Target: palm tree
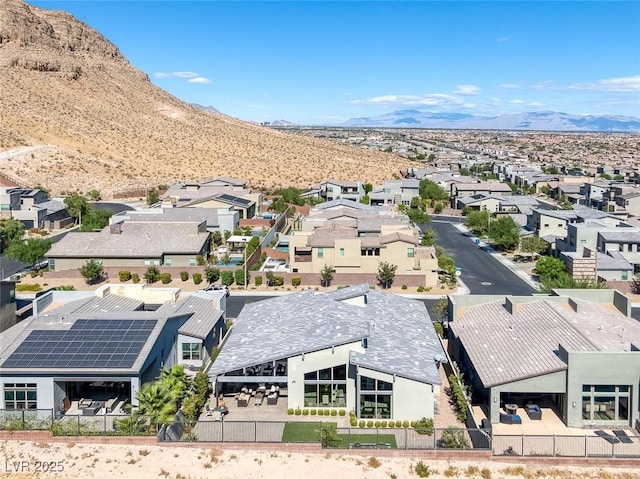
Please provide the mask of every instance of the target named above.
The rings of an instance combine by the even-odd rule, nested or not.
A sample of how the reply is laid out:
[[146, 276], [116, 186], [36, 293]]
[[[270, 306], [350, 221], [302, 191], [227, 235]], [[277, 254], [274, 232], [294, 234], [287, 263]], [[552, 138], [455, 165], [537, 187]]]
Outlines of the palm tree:
[[170, 391], [174, 394], [177, 399], [182, 398], [193, 382], [191, 380], [186, 374], [184, 370], [184, 366], [180, 364], [176, 364], [169, 369], [162, 369], [161, 371], [160, 382], [167, 386]]
[[150, 432], [155, 431], [158, 423], [164, 423], [173, 422], [175, 418], [176, 409], [176, 397], [173, 391], [163, 382], [158, 381], [145, 384], [138, 392], [137, 397], [139, 404], [136, 415], [144, 416], [148, 417], [150, 422], [149, 427]]

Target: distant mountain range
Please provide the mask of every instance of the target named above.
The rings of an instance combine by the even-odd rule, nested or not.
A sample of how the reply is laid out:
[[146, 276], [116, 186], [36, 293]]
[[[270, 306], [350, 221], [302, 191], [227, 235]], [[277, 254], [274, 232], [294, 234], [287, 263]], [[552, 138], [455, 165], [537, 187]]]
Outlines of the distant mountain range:
[[527, 130], [605, 132], [640, 132], [640, 118], [611, 115], [589, 115], [583, 116], [549, 111], [516, 113], [489, 117], [458, 113], [438, 113], [416, 110], [401, 110], [373, 117], [352, 118], [343, 123], [342, 126], [357, 127], [431, 128], [442, 129], [475, 129], [498, 130]]
[[219, 114], [221, 112], [212, 106], [204, 106], [197, 103], [191, 103], [192, 106], [200, 110], [206, 111], [211, 113], [215, 113]]

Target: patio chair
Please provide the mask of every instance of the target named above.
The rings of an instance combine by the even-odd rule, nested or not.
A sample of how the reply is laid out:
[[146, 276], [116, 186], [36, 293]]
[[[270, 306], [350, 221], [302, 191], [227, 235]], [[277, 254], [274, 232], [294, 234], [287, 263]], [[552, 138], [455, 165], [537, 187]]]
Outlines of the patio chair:
[[620, 439], [608, 433], [603, 430], [596, 430], [595, 433], [596, 435], [601, 437], [611, 444], [615, 444], [620, 442]]
[[627, 434], [624, 430], [616, 429], [618, 430], [612, 430], [612, 431], [616, 437], [621, 441], [619, 442], [630, 444], [628, 443], [633, 443], [633, 441]]
[[206, 404], [205, 407], [205, 417], [213, 416], [213, 412], [210, 407], [209, 404]]

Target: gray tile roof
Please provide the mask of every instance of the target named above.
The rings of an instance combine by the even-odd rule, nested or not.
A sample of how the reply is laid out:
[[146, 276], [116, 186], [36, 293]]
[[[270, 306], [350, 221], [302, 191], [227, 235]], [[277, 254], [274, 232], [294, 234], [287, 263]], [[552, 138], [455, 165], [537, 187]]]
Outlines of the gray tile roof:
[[111, 234], [108, 228], [99, 233], [85, 233], [73, 232], [68, 234], [56, 243], [52, 247], [47, 253], [47, 258], [64, 257], [89, 258], [125, 257], [148, 258], [159, 257], [167, 253], [180, 254], [196, 254], [201, 251], [209, 237], [209, 233], [193, 233], [195, 229], [195, 223], [130, 223], [124, 222], [121, 234]]
[[182, 301], [174, 303], [168, 303], [162, 306], [158, 311], [164, 314], [191, 314], [191, 317], [179, 328], [178, 333], [204, 340], [211, 333], [224, 313], [216, 308], [211, 300], [192, 295]]
[[310, 214], [311, 215], [316, 212], [338, 207], [342, 206], [353, 210], [357, 210], [370, 212], [376, 214], [380, 211], [386, 209], [385, 207], [366, 205], [362, 203], [342, 198], [337, 199], [329, 201], [316, 205], [311, 209]]
[[[640, 338], [640, 323], [605, 306], [576, 300], [579, 304], [579, 313], [575, 312], [569, 305], [566, 298], [558, 300], [540, 300], [519, 304], [516, 308], [516, 314], [510, 314], [504, 306], [504, 300], [468, 307], [461, 317], [450, 323], [450, 328], [460, 340], [482, 383], [487, 388], [497, 385], [567, 369], [567, 365], [556, 355], [559, 344], [573, 351], [585, 351], [630, 350], [630, 338]], [[626, 340], [620, 340], [626, 334]]]
[[219, 226], [218, 210], [214, 208], [180, 207], [182, 208], [163, 208], [140, 210], [128, 211], [118, 214], [117, 217], [123, 217], [128, 223], [137, 222], [158, 222], [162, 221], [171, 222], [179, 222], [190, 221], [199, 223], [205, 220], [207, 227], [212, 228]]
[[636, 231], [603, 231], [599, 232], [599, 236], [604, 240], [608, 242], [636, 243], [640, 242], [640, 232]]
[[[349, 343], [357, 343], [354, 349], [360, 349], [360, 341], [368, 336], [368, 346], [366, 350], [351, 355], [351, 362], [372, 369], [432, 384], [441, 384], [436, 362], [444, 360], [444, 353], [440, 342], [435, 332], [424, 303], [387, 293], [369, 290], [368, 285], [358, 285], [322, 295], [311, 290], [247, 304], [235, 322], [229, 338], [212, 366], [210, 373], [212, 377], [238, 369]], [[366, 293], [366, 303], [362, 305], [353, 305], [343, 301]]]
[[616, 252], [610, 252], [607, 254], [597, 254], [597, 270], [608, 271], [633, 271], [634, 268], [632, 264], [627, 261], [619, 252], [615, 251]]
[[47, 215], [50, 215], [66, 209], [66, 207], [62, 201], [57, 200], [53, 199], [49, 199], [38, 204], [36, 206], [47, 210]]
[[575, 209], [567, 210], [549, 210], [538, 208], [533, 208], [532, 211], [537, 211], [539, 214], [561, 219], [569, 220], [584, 219], [596, 219], [610, 217], [611, 215], [602, 211], [583, 207], [576, 205]]
[[139, 300], [113, 294], [110, 294], [103, 297], [96, 297], [74, 309], [72, 314], [78, 315], [98, 313], [124, 311], [134, 311], [141, 310], [144, 306], [144, 302]]

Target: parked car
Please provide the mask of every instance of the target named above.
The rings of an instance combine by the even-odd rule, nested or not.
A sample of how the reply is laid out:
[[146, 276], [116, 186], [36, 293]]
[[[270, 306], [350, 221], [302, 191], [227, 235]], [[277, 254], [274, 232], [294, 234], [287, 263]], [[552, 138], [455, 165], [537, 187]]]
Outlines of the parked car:
[[203, 289], [198, 290], [199, 292], [220, 291], [225, 291], [227, 298], [230, 294], [228, 286], [224, 285], [217, 284], [213, 284]]

